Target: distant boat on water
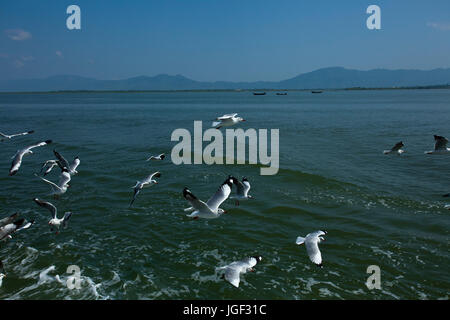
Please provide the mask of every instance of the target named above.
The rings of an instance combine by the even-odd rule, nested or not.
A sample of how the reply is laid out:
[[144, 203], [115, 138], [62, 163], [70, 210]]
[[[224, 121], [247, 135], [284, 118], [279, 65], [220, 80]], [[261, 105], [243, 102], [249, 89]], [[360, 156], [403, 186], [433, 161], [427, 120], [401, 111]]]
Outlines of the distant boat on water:
[[253, 92], [253, 95], [266, 95], [266, 92]]
[[315, 90], [311, 91], [311, 93], [321, 93], [324, 91], [320, 90]]
[[277, 92], [276, 95], [287, 95], [287, 92]]

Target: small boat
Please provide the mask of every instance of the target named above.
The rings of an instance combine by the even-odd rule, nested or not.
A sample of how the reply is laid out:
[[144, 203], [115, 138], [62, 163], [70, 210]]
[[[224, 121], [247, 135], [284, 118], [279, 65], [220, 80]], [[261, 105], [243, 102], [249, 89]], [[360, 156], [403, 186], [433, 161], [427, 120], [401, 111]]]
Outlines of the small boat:
[[282, 92], [284, 93], [278, 92], [277, 91], [276, 95], [287, 95], [287, 92]]
[[253, 92], [253, 95], [266, 95], [266, 92]]
[[324, 91], [318, 90], [315, 90], [311, 91], [311, 93], [321, 93]]

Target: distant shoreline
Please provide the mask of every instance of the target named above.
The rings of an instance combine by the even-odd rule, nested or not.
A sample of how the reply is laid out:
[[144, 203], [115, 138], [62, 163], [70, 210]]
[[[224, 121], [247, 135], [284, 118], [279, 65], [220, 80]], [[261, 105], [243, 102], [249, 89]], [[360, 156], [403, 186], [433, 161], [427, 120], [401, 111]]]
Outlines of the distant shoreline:
[[0, 94], [56, 94], [79, 93], [168, 93], [191, 92], [264, 92], [262, 91], [271, 92], [305, 92], [319, 90], [324, 92], [329, 91], [362, 91], [385, 90], [411, 90], [434, 89], [450, 89], [450, 84], [446, 84], [444, 85], [416, 86], [400, 87], [380, 87], [376, 88], [366, 87], [337, 88], [329, 89], [318, 88], [304, 89], [273, 89], [269, 88], [241, 89], [193, 89], [171, 90], [65, 90], [43, 91], [10, 91], [0, 92]]

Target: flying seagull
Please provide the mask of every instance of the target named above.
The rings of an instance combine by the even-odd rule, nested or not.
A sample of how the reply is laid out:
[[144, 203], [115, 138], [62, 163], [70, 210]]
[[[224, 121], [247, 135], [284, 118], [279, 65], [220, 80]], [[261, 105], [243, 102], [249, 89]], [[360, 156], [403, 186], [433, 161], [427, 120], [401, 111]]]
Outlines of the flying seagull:
[[146, 161], [153, 160], [163, 160], [165, 158], [165, 154], [163, 153], [157, 156], [153, 156], [149, 157]]
[[43, 176], [45, 176], [50, 173], [55, 166], [60, 166], [61, 168], [61, 165], [58, 160], [49, 160], [45, 161], [41, 168], [40, 172], [38, 173], [42, 173], [42, 172], [46, 166], [47, 168], [44, 173]]
[[48, 144], [52, 143], [52, 140], [46, 140], [48, 141], [41, 142], [27, 147], [19, 150], [16, 153], [12, 158], [13, 159], [9, 173], [10, 177], [11, 176], [15, 175], [18, 171], [21, 165], [23, 156], [32, 154], [34, 153], [30, 150], [37, 147], [39, 147], [44, 146]]
[[247, 178], [245, 176], [242, 180], [242, 182], [237, 179], [233, 179], [235, 186], [236, 184], [237, 189], [236, 196], [231, 196], [230, 199], [234, 199], [235, 200], [235, 204], [238, 205], [240, 200], [246, 200], [254, 198], [250, 195], [248, 195], [248, 193], [251, 187], [249, 182]]
[[399, 155], [405, 152], [402, 148], [404, 145], [402, 141], [401, 141], [397, 143], [389, 150], [384, 150], [383, 153], [386, 154], [395, 153]]
[[191, 206], [190, 208], [185, 209], [185, 211], [193, 211], [192, 213], [186, 216], [196, 219], [200, 218], [198, 217], [209, 219], [217, 218], [223, 214], [227, 212], [219, 207], [229, 196], [231, 192], [233, 181], [236, 179], [230, 176], [225, 181], [219, 188], [216, 192], [206, 203], [200, 200], [186, 187], [184, 188], [183, 193], [184, 198], [190, 202]]
[[9, 135], [5, 134], [1, 132], [0, 133], [0, 141], [4, 141], [6, 139], [10, 139], [17, 136], [21, 136], [30, 134], [34, 133], [33, 129], [32, 131], [29, 131], [21, 133]]
[[55, 197], [55, 198], [60, 195], [65, 193], [70, 186], [68, 183], [71, 179], [71, 176], [67, 169], [64, 167], [60, 175], [59, 181], [58, 184], [53, 183], [53, 182], [48, 180], [41, 177], [36, 174], [34, 175], [36, 176], [42, 180], [50, 185], [52, 189], [52, 193]]
[[236, 287], [239, 287], [240, 279], [240, 274], [245, 274], [247, 271], [254, 272], [253, 267], [262, 260], [262, 256], [254, 256], [242, 260], [233, 262], [226, 266], [218, 268], [218, 270], [226, 270], [222, 277]]
[[15, 213], [10, 216], [5, 218], [4, 218], [0, 220], [0, 228], [6, 225], [11, 223], [18, 217], [18, 213]]
[[162, 175], [161, 174], [160, 172], [155, 172], [150, 175], [143, 180], [141, 181], [137, 181], [136, 185], [131, 188], [134, 188], [134, 193], [133, 198], [130, 204], [130, 208], [131, 207], [140, 191], [146, 186], [148, 185], [151, 186], [154, 184], [158, 184], [158, 182], [152, 178], [158, 178]]
[[40, 206], [49, 210], [52, 216], [53, 217], [49, 220], [48, 224], [51, 228], [51, 231], [53, 231], [53, 227], [57, 228], [56, 234], [58, 234], [61, 226], [65, 229], [68, 225], [68, 221], [72, 215], [72, 212], [65, 212], [65, 213], [62, 219], [58, 219], [57, 216], [57, 209], [54, 205], [49, 202], [42, 201], [37, 198], [33, 198], [34, 202], [38, 204]]
[[296, 240], [296, 244], [298, 245], [305, 244], [308, 255], [311, 261], [315, 264], [320, 267], [322, 267], [322, 257], [318, 245], [321, 241], [325, 241], [325, 240], [322, 236], [326, 234], [328, 232], [324, 231], [320, 231], [320, 230], [308, 234], [305, 238], [299, 236]]
[[450, 210], [450, 204], [448, 204], [444, 206], [444, 208]]
[[6, 225], [1, 228], [0, 229], [0, 240], [12, 239], [12, 236], [10, 236], [14, 233], [24, 229], [28, 229], [30, 226], [34, 224], [34, 220], [25, 223], [25, 220], [26, 219], [22, 218]]
[[426, 151], [425, 154], [441, 154], [450, 152], [450, 148], [447, 148], [447, 145], [448, 141], [445, 137], [436, 135], [434, 135], [435, 145], [435, 149], [432, 151]]
[[80, 163], [80, 160], [78, 156], [74, 158], [73, 162], [70, 165], [68, 161], [55, 150], [52, 150], [59, 161], [60, 167], [65, 168], [66, 168], [70, 175], [74, 175], [78, 173], [76, 170]]
[[216, 118], [214, 122], [212, 123], [212, 127], [216, 127], [214, 128], [219, 129], [222, 127], [227, 127], [232, 126], [240, 122], [245, 121], [242, 117], [237, 117], [237, 113], [233, 113], [235, 114], [226, 114], [220, 117]]

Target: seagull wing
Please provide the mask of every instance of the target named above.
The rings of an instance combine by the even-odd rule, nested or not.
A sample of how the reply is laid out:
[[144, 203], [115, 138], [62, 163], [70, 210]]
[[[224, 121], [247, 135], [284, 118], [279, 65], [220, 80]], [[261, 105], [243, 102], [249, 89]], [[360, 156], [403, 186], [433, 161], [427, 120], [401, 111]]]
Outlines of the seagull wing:
[[50, 181], [35, 174], [35, 176], [36, 176], [45, 182], [49, 184], [53, 187], [56, 187], [57, 189], [61, 189], [60, 187], [51, 181]]
[[226, 114], [220, 117], [216, 118], [216, 120], [223, 120], [235, 117], [235, 115], [236, 117], [238, 113], [233, 113], [235, 114]]
[[404, 145], [402, 142], [400, 142], [396, 143], [392, 148], [391, 151], [397, 151], [401, 149]]
[[13, 134], [8, 137], [12, 137], [10, 138], [17, 136], [21, 136], [34, 133], [33, 129], [32, 131], [22, 132], [24, 133]]
[[233, 180], [229, 180], [231, 179], [229, 177], [219, 188], [216, 192], [207, 202], [207, 206], [213, 211], [217, 211], [220, 205], [230, 196], [231, 192], [231, 188], [230, 186]]
[[44, 146], [48, 144], [52, 143], [52, 140], [48, 140], [32, 145], [31, 145], [26, 148], [26, 150], [28, 150], [38, 147]]
[[10, 176], [15, 175], [18, 171], [20, 167], [22, 162], [23, 156], [27, 150], [28, 149], [22, 149], [17, 152], [13, 158], [9, 173]]
[[208, 205], [204, 202], [199, 199], [193, 194], [192, 195], [191, 191], [186, 188], [184, 188], [183, 193], [183, 197], [187, 200], [188, 200], [191, 205], [194, 209], [198, 211], [207, 212], [211, 211]]
[[445, 137], [441, 136], [434, 135], [435, 143], [435, 150], [446, 150], [447, 145], [448, 141]]
[[63, 228], [66, 228], [68, 224], [68, 221], [72, 215], [72, 212], [66, 212], [64, 215], [62, 224]]
[[240, 279], [240, 275], [242, 267], [236, 262], [234, 262], [226, 267], [225, 270], [225, 279], [233, 285], [233, 286], [238, 287], [239, 287]]
[[237, 189], [236, 193], [241, 196], [244, 196], [245, 192], [245, 188], [246, 188], [244, 184], [242, 183], [244, 182], [242, 182], [237, 179], [233, 179], [233, 183], [236, 185]]
[[34, 202], [38, 204], [40, 206], [49, 210], [51, 214], [53, 219], [55, 219], [57, 216], [57, 209], [54, 205], [49, 202], [42, 201], [37, 198], [33, 198]]
[[60, 176], [60, 179], [58, 183], [59, 188], [63, 188], [71, 179], [71, 175], [66, 171], [63, 171]]
[[55, 150], [53, 150], [54, 153], [57, 158], [62, 166], [68, 169], [70, 168], [70, 165], [68, 161], [59, 153]]
[[161, 174], [160, 172], [155, 172], [145, 178], [142, 182], [142, 184], [147, 184], [151, 182], [152, 179], [153, 181], [153, 177], [158, 178], [162, 175]]
[[69, 168], [68, 168], [71, 172], [75, 171], [77, 167], [78, 167], [80, 163], [80, 160], [77, 156], [73, 161]]

